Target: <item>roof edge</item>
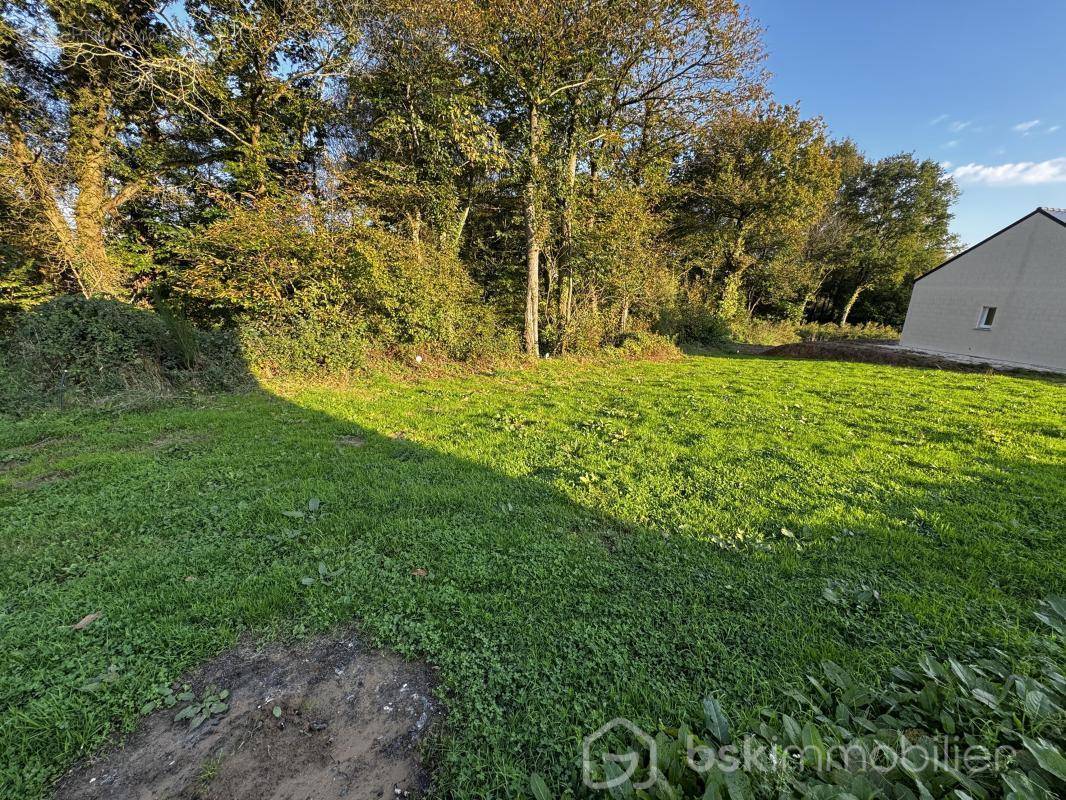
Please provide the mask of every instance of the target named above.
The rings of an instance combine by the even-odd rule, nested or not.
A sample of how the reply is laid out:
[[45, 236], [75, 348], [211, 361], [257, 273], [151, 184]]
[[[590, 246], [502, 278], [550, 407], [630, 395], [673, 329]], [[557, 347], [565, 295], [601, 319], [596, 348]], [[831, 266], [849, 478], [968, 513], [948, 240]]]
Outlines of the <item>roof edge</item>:
[[955, 261], [965, 255], [1003, 234], [1034, 216], [1041, 215], [1066, 228], [1066, 221], [1050, 213], [1043, 207], [1039, 207], [1033, 211], [977, 243], [951, 257], [932, 269], [913, 279], [912, 285]]
[[1060, 214], [1066, 214], [1066, 209], [1046, 207], [1040, 207], [1038, 210], [1055, 221], [1065, 226], [1066, 226], [1066, 216], [1060, 216]]

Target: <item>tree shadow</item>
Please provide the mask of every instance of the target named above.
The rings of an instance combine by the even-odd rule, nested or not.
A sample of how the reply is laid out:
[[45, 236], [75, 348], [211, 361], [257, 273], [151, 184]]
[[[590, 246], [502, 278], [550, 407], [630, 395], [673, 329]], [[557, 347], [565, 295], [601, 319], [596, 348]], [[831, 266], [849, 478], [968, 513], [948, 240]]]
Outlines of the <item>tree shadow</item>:
[[[743, 452], [711, 478], [698, 463], [708, 452], [675, 452], [670, 485], [649, 477], [649, 504], [666, 509], [698, 501], [711, 510], [763, 504], [750, 541], [723, 540], [668, 516], [622, 514], [609, 470], [641, 476], [624, 452], [588, 478], [583, 446], [559, 455], [568, 442], [538, 433], [559, 410], [553, 398], [516, 411], [522, 378], [505, 375], [466, 387], [462, 380], [422, 385], [374, 378], [357, 391], [304, 390], [284, 398], [261, 386], [244, 394], [200, 396], [116, 415], [103, 410], [44, 415], [0, 426], [5, 472], [0, 476], [2, 625], [0, 640], [2, 782], [24, 796], [40, 792], [66, 765], [99, 747], [109, 733], [130, 728], [150, 690], [230, 647], [246, 632], [265, 638], [302, 637], [354, 622], [368, 640], [437, 666], [448, 720], [433, 753], [441, 785], [458, 794], [512, 794], [531, 770], [569, 781], [582, 737], [618, 715], [648, 726], [695, 716], [703, 695], [714, 692], [741, 724], [819, 661], [829, 658], [867, 675], [920, 650], [978, 643], [1011, 622], [1029, 601], [1062, 585], [1062, 538], [1045, 536], [1062, 513], [1061, 502], [1039, 512], [1032, 505], [1046, 491], [1064, 488], [1055, 464], [981, 462], [957, 477], [966, 493], [955, 497], [933, 478], [860, 488], [843, 478], [832, 487], [840, 506], [820, 514], [790, 494], [763, 501], [781, 485], [811, 477], [790, 453], [768, 447]], [[958, 518], [981, 520], [982, 482], [1009, 493], [1008, 472], [1022, 470], [1032, 491], [1017, 499], [997, 497], [997, 521], [1025, 511], [1042, 537], [1029, 540], [1030, 562], [1010, 562], [1011, 530], [990, 530], [975, 538], [944, 519], [946, 503], [965, 510]], [[590, 383], [593, 402], [566, 428], [573, 441], [611, 441], [610, 410], [629, 408], [625, 384]], [[114, 666], [119, 679], [87, 691], [84, 687]], [[91, 611], [102, 616], [83, 632], [67, 627]], [[755, 462], [754, 483], [729, 484]], [[60, 477], [32, 488], [20, 483], [45, 473]], [[866, 585], [883, 598], [872, 605], [859, 602]], [[567, 392], [563, 377], [547, 372], [546, 385]], [[863, 503], [878, 503], [885, 513], [872, 516]]]

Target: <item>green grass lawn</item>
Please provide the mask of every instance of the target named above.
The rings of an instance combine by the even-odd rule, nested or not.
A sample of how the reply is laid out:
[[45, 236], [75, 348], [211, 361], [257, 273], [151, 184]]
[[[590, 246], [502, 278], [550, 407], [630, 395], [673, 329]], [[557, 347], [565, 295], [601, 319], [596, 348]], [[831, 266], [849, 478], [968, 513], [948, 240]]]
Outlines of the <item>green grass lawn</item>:
[[[535, 770], [557, 782], [571, 777], [582, 736], [616, 715], [647, 724], [697, 715], [703, 695], [714, 694], [740, 726], [820, 660], [831, 659], [872, 680], [922, 651], [952, 654], [972, 645], [997, 645], [1024, 656], [1036, 600], [1066, 588], [1066, 387], [1049, 381], [836, 363], [697, 356], [675, 363], [543, 363], [535, 369], [407, 383], [378, 377], [354, 388], [208, 397], [130, 412], [68, 411], [0, 425], [0, 796], [41, 796], [65, 768], [132, 724], [150, 691], [233, 645], [242, 633], [286, 639], [356, 624], [366, 638], [437, 665], [448, 719], [433, 749], [441, 793], [462, 797], [507, 794]], [[321, 563], [340, 574], [329, 584], [302, 585]], [[103, 616], [81, 632], [68, 627], [92, 611]], [[321, 500], [321, 511], [294, 517], [312, 497]], [[113, 667], [117, 680], [82, 689]]]

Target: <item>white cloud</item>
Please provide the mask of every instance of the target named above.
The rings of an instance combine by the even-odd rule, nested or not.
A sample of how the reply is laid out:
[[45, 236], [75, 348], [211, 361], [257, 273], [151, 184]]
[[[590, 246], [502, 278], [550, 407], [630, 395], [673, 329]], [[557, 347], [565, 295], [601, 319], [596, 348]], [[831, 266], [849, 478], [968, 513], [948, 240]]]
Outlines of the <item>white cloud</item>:
[[949, 129], [953, 132], [960, 132], [964, 130], [972, 125], [972, 121], [955, 121], [950, 124]]
[[949, 114], [942, 114], [931, 120], [929, 124], [932, 126], [938, 125], [944, 122], [949, 118]]
[[1040, 124], [1041, 120], [1037, 119], [1016, 124], [1012, 127], [1014, 131], [1025, 134]]
[[1053, 126], [1048, 127], [1046, 132], [1049, 134], [1055, 133], [1061, 129], [1061, 125], [1053, 125]]
[[997, 186], [1036, 185], [1054, 183], [1066, 183], [1066, 156], [1041, 162], [1021, 162], [996, 165], [985, 165], [973, 163], [959, 166], [954, 169], [952, 176], [961, 183], [973, 183]]
[[944, 148], [956, 148], [959, 144], [959, 140], [950, 140], [944, 144]]

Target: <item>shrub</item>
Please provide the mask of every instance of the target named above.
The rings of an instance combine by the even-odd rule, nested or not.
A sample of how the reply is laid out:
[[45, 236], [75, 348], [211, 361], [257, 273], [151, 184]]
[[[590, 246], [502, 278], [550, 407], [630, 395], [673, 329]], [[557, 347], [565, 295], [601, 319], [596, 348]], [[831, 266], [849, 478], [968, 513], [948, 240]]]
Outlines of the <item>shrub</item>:
[[729, 321], [729, 336], [733, 341], [746, 344], [767, 345], [777, 345], [798, 342], [800, 338], [797, 332], [797, 326], [794, 322], [768, 320], [764, 319], [739, 317]]
[[806, 341], [885, 340], [895, 340], [899, 338], [899, 332], [892, 328], [872, 323], [857, 325], [841, 325], [834, 323], [807, 323], [799, 324], [787, 320], [777, 321], [754, 318], [740, 318], [729, 322], [730, 339], [737, 342], [771, 346]]
[[669, 338], [660, 334], [643, 331], [638, 331], [625, 334], [621, 337], [616, 347], [616, 353], [626, 358], [664, 360], [680, 357], [682, 353], [674, 342]]
[[365, 321], [341, 315], [316, 314], [312, 317], [293, 316], [279, 321], [253, 320], [240, 325], [238, 334], [244, 356], [253, 370], [264, 375], [305, 374], [321, 372], [340, 373], [351, 372], [365, 365], [370, 355], [372, 338]]
[[341, 221], [329, 219], [320, 209], [306, 208], [298, 199], [263, 201], [254, 207], [234, 207], [225, 215], [174, 245], [183, 268], [172, 278], [172, 290], [192, 315], [212, 324], [238, 325], [253, 365], [268, 372], [290, 371], [349, 370], [364, 364], [368, 354], [412, 345], [462, 360], [498, 350], [508, 339], [459, 260], [449, 251], [427, 242], [418, 243], [352, 211]]
[[666, 334], [681, 342], [701, 345], [712, 346], [723, 344], [731, 338], [730, 324], [718, 314], [716, 303], [707, 289], [697, 284], [683, 288], [679, 291], [673, 303], [665, 306], [656, 329], [660, 332]]
[[[806, 688], [789, 690], [787, 712], [763, 711], [758, 731], [736, 738], [719, 704], [711, 698], [704, 702], [705, 716], [698, 725], [659, 730], [656, 738], [656, 774], [647, 763], [610, 791], [614, 797], [721, 800], [801, 798], [963, 800], [1055, 800], [1066, 795], [1066, 678], [1059, 672], [1066, 655], [1066, 598], [1051, 598], [1036, 613], [1047, 629], [1035, 638], [1035, 652], [1021, 669], [1015, 669], [1007, 655], [997, 650], [941, 660], [926, 655], [910, 668], [894, 668], [883, 687], [865, 686], [834, 663], [823, 663], [819, 674], [808, 677]], [[606, 761], [594, 776], [599, 781], [624, 775], [617, 763]], [[535, 797], [549, 797], [542, 780], [534, 776], [530, 785]], [[635, 791], [633, 787], [655, 777], [652, 787]], [[749, 754], [743, 769], [733, 769], [742, 754]]]
[[587, 304], [577, 308], [565, 328], [561, 326], [557, 328], [550, 324], [546, 325], [542, 333], [545, 340], [554, 345], [551, 349], [559, 354], [572, 355], [589, 355], [601, 349], [610, 336], [609, 328], [603, 312], [599, 307]]
[[841, 325], [834, 323], [807, 323], [797, 327], [796, 332], [801, 341], [833, 341], [856, 340], [882, 340], [889, 341], [899, 339], [899, 331], [894, 328], [876, 323], [868, 323], [852, 325]]
[[154, 304], [157, 313], [168, 334], [167, 341], [171, 348], [173, 354], [178, 358], [185, 369], [192, 369], [199, 354], [199, 344], [196, 330], [180, 310], [174, 308], [168, 303], [156, 297]]
[[69, 388], [84, 387], [95, 393], [108, 393], [128, 388], [131, 380], [158, 374], [168, 353], [166, 327], [157, 315], [109, 300], [62, 297], [43, 304], [21, 318], [16, 325], [9, 345], [14, 362], [18, 364], [32, 383], [46, 392], [64, 385]]
[[[156, 393], [184, 385], [212, 388], [234, 385], [241, 380], [243, 371], [236, 348], [223, 334], [204, 335], [177, 318], [165, 319], [156, 313], [111, 300], [69, 296], [46, 302], [21, 315], [3, 344], [9, 368], [3, 401], [8, 408], [32, 405], [49, 399], [62, 401], [70, 397], [100, 398], [132, 390]], [[189, 354], [202, 352], [204, 368], [195, 372], [186, 368]]]
[[479, 348], [470, 346], [470, 341], [494, 337], [498, 333], [496, 320], [490, 309], [482, 302], [476, 286], [453, 253], [423, 244], [418, 246], [409, 239], [381, 229], [371, 228], [360, 232], [348, 257], [351, 264], [350, 302], [356, 313], [366, 319], [375, 344], [381, 348], [397, 345], [418, 345], [441, 348], [451, 358], [462, 358]]

